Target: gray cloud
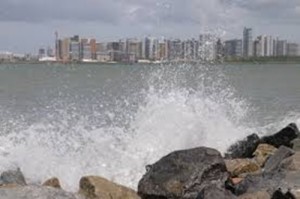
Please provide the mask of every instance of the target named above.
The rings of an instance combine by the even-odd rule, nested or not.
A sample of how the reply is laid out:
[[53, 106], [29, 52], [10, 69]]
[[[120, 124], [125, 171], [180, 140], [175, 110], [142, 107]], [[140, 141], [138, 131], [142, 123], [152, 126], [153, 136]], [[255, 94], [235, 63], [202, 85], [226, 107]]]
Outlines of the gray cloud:
[[[10, 34], [19, 37], [18, 41], [22, 41], [24, 35], [33, 42], [31, 48], [38, 45], [43, 40], [47, 43], [52, 37], [55, 30], [69, 34], [81, 34], [103, 38], [107, 38], [127, 36], [138, 36], [148, 34], [172, 36], [177, 37], [194, 36], [207, 29], [215, 31], [223, 29], [226, 33], [227, 37], [240, 37], [243, 26], [250, 26], [257, 30], [258, 33], [268, 33], [277, 32], [278, 35], [300, 40], [299, 32], [300, 2], [299, 0], [226, 0], [112, 0], [0, 0], [0, 25], [2, 33], [2, 37]], [[9, 40], [0, 39], [0, 46], [7, 46], [11, 42], [12, 46], [16, 46], [13, 39]], [[11, 26], [22, 27], [23, 31], [17, 31]], [[50, 32], [42, 36], [37, 34], [36, 30], [45, 33]]]

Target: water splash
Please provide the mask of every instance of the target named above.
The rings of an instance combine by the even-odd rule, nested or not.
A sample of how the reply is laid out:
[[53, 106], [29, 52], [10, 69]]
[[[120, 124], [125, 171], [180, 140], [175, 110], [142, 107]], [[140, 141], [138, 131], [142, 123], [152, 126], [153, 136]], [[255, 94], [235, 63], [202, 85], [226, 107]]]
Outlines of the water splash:
[[[45, 116], [25, 127], [22, 121], [27, 119], [13, 121], [16, 127], [21, 121], [23, 129], [17, 128], [0, 136], [0, 170], [16, 167], [20, 167], [26, 176], [28, 181], [32, 183], [39, 183], [48, 178], [55, 176], [59, 177], [65, 190], [77, 191], [80, 177], [87, 175], [98, 175], [136, 189], [138, 181], [145, 172], [145, 165], [153, 163], [171, 151], [201, 146], [215, 147], [223, 153], [229, 145], [250, 133], [258, 132], [249, 120], [249, 115], [253, 109], [245, 100], [237, 96], [236, 92], [227, 81], [220, 67], [215, 65], [197, 65], [181, 64], [183, 65], [145, 66], [141, 69], [133, 71], [122, 80], [113, 82], [116, 87], [120, 87], [119, 96], [112, 95], [113, 86], [110, 90], [93, 92], [99, 103], [92, 103], [83, 96], [76, 98], [69, 93], [74, 103], [70, 103], [68, 95], [59, 94], [60, 99], [49, 104]], [[92, 111], [85, 112], [87, 108]], [[270, 127], [263, 127], [262, 130]]]

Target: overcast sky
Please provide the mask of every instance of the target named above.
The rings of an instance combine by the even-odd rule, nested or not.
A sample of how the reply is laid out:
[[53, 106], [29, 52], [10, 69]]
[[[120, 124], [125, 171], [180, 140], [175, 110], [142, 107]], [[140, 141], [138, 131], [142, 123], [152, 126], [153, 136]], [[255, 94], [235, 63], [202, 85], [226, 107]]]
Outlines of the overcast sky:
[[35, 52], [40, 47], [54, 44], [54, 32], [57, 30], [61, 37], [70, 36], [74, 34], [78, 34], [84, 37], [93, 37], [101, 41], [114, 40], [126, 37], [141, 37], [147, 35], [185, 38], [190, 37], [197, 37], [202, 32], [211, 31], [220, 35], [225, 38], [241, 37], [243, 26], [253, 27], [255, 35], [262, 34], [269, 34], [293, 41], [300, 42], [300, 0], [0, 0], [0, 50], [7, 50], [17, 52]]

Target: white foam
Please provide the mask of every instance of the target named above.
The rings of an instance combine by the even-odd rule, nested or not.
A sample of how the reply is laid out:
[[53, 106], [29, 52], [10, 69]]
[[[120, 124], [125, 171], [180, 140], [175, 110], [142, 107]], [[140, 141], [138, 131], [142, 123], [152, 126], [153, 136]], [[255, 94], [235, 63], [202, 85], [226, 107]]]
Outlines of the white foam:
[[[65, 121], [54, 123], [50, 121], [44, 121], [34, 124], [23, 130], [0, 136], [0, 170], [16, 167], [20, 167], [29, 182], [39, 183], [51, 177], [55, 176], [60, 179], [64, 188], [71, 191], [77, 191], [80, 178], [85, 175], [98, 175], [136, 189], [138, 181], [145, 172], [145, 165], [153, 163], [171, 151], [201, 146], [212, 147], [224, 152], [230, 144], [255, 130], [246, 124], [249, 105], [243, 100], [235, 97], [234, 92], [220, 77], [217, 70], [213, 76], [205, 72], [210, 70], [205, 69], [202, 75], [197, 78], [199, 86], [193, 89], [179, 86], [178, 80], [183, 83], [182, 70], [189, 72], [185, 67], [171, 71], [159, 70], [151, 73], [148, 79], [148, 88], [143, 88], [146, 92], [144, 101], [140, 103], [138, 110], [131, 117], [128, 128], [112, 126], [98, 128], [94, 130], [85, 130], [88, 122], [86, 117], [81, 117], [69, 132], [67, 123], [68, 115], [64, 110], [57, 110], [65, 115]], [[115, 116], [113, 107], [109, 115], [112, 120]]]

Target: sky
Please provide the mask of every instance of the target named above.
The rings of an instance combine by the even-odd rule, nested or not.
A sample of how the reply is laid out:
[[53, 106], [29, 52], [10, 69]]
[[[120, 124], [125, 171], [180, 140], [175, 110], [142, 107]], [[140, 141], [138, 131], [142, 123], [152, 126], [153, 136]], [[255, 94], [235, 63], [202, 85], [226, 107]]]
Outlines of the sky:
[[99, 41], [117, 40], [121, 38], [134, 37], [140, 38], [144, 36], [164, 36], [168, 38], [197, 38], [200, 33], [211, 32], [216, 34], [225, 39], [236, 38], [242, 38], [243, 26], [252, 27], [255, 36], [262, 34], [273, 35], [291, 41], [300, 42], [300, 0], [0, 0], [0, 51], [11, 51], [21, 53], [29, 52], [33, 53], [37, 51], [40, 47], [53, 46], [55, 37], [54, 34], [56, 30], [60, 37], [67, 37], [77, 34], [83, 37], [91, 38], [95, 38]]

